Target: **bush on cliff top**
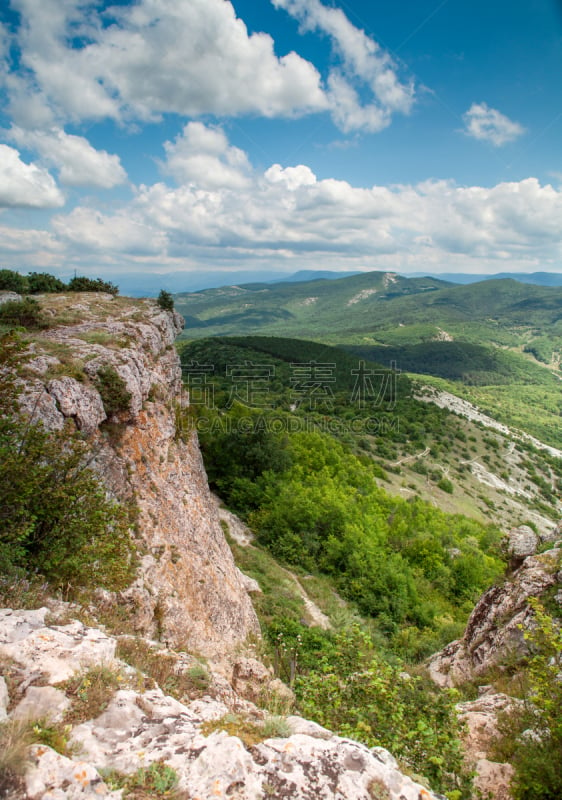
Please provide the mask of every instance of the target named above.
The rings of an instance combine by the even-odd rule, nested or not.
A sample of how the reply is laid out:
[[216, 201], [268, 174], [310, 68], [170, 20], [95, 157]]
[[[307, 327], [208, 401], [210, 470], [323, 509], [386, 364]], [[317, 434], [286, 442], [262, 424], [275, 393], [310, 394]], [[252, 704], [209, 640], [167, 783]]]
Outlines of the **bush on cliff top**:
[[119, 293], [118, 287], [111, 282], [97, 278], [93, 279], [82, 276], [75, 276], [67, 284], [49, 273], [38, 273], [32, 272], [25, 276], [15, 271], [7, 269], [0, 269], [0, 291], [12, 291], [20, 294], [53, 293], [68, 291], [75, 292], [89, 292], [93, 291], [110, 293], [115, 296]]

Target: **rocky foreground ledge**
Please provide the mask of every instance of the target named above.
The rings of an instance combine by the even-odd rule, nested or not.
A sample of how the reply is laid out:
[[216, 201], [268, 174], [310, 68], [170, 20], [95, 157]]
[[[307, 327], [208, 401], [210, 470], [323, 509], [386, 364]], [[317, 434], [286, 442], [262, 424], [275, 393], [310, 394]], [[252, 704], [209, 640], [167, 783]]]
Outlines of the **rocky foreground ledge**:
[[[114, 786], [127, 777], [157, 766], [175, 775], [176, 785], [166, 794], [149, 794], [142, 797], [174, 797], [178, 800], [259, 800], [267, 798], [293, 798], [297, 800], [437, 800], [441, 798], [400, 772], [394, 758], [384, 748], [369, 748], [354, 741], [336, 736], [317, 724], [292, 715], [283, 720], [277, 735], [267, 737], [267, 714], [235, 692], [236, 674], [230, 682], [214, 674], [203, 691], [176, 700], [138, 670], [116, 657], [118, 640], [75, 619], [56, 625], [47, 607], [34, 610], [0, 609], [0, 657], [5, 678], [0, 678], [0, 715], [8, 724], [28, 720], [38, 735], [56, 736], [68, 754], [64, 755], [43, 743], [28, 747], [27, 767], [11, 797], [20, 800], [82, 800], [86, 798], [125, 798], [125, 790]], [[89, 718], [90, 707], [84, 701], [95, 670], [101, 669], [115, 684], [101, 713]], [[242, 730], [253, 729], [254, 737], [233, 735], [236, 724]], [[189, 656], [178, 659], [178, 671], [189, 668]], [[142, 639], [142, 646], [158, 649], [159, 644]], [[166, 658], [171, 651], [159, 651], [160, 658]], [[77, 693], [77, 675], [83, 676]]]

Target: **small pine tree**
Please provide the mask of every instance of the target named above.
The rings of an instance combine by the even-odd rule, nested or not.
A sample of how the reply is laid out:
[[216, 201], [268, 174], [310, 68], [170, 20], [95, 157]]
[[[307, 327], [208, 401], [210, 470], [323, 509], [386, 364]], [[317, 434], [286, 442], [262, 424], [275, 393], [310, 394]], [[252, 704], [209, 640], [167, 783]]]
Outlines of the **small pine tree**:
[[164, 290], [161, 290], [158, 297], [157, 302], [158, 306], [164, 310], [168, 310], [170, 311], [174, 309], [174, 302], [172, 294]]

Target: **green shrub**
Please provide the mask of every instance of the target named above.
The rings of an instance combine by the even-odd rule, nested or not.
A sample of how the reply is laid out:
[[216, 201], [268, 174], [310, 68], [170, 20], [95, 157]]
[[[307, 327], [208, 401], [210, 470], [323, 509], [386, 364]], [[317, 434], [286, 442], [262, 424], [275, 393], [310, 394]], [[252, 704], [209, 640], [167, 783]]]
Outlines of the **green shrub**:
[[113, 367], [110, 366], [100, 367], [96, 375], [95, 383], [101, 397], [105, 412], [108, 418], [120, 412], [129, 411], [131, 398], [132, 396], [127, 388], [124, 380], [116, 371]]
[[298, 677], [295, 686], [299, 712], [341, 735], [362, 741], [370, 747], [381, 746], [389, 749], [405, 769], [425, 776], [434, 789], [467, 800], [471, 797], [471, 780], [464, 764], [455, 707], [458, 697], [456, 693], [437, 689], [431, 682], [403, 673], [400, 664], [393, 666], [374, 654], [368, 637], [355, 627], [337, 636], [333, 655], [320, 657], [314, 670]]
[[28, 276], [28, 290], [31, 294], [44, 293], [53, 293], [64, 292], [67, 288], [65, 283], [49, 273], [39, 273], [31, 272]]
[[530, 599], [534, 614], [534, 627], [526, 631], [524, 635], [531, 653], [527, 669], [527, 689], [523, 706], [517, 707], [500, 722], [500, 730], [503, 734], [503, 740], [499, 746], [499, 756], [510, 760], [515, 769], [512, 791], [515, 800], [558, 800], [562, 795], [562, 692], [560, 677], [562, 666], [562, 631], [559, 621], [550, 616], [536, 599]]
[[174, 302], [172, 294], [164, 290], [161, 290], [158, 296], [157, 301], [158, 306], [164, 310], [170, 310], [170, 311], [174, 309]]
[[454, 485], [448, 478], [443, 478], [437, 482], [437, 487], [449, 494], [453, 494], [454, 490]]
[[0, 269], [0, 291], [11, 291], [20, 294], [25, 294], [28, 290], [28, 279], [22, 275], [14, 271], [7, 269]]
[[104, 281], [98, 278], [92, 279], [82, 276], [78, 276], [71, 279], [67, 287], [70, 292], [103, 292], [111, 294], [115, 296], [119, 293], [118, 287], [114, 284], [110, 282]]
[[[92, 471], [85, 466], [88, 449], [85, 442], [75, 436], [68, 427], [60, 431], [48, 432], [39, 424], [33, 424], [15, 412], [16, 393], [12, 380], [13, 370], [0, 371], [0, 571], [8, 575], [20, 572], [43, 575], [53, 586], [63, 588], [71, 594], [81, 587], [123, 588], [131, 581], [134, 570], [133, 546], [129, 532], [132, 511], [108, 499], [106, 491]], [[19, 344], [12, 338], [4, 336], [1, 364], [5, 368], [17, 354]]]
[[37, 301], [31, 298], [26, 298], [20, 301], [15, 300], [6, 302], [0, 305], [0, 323], [7, 325], [28, 328], [36, 328], [41, 327], [45, 324], [42, 318], [40, 305]]

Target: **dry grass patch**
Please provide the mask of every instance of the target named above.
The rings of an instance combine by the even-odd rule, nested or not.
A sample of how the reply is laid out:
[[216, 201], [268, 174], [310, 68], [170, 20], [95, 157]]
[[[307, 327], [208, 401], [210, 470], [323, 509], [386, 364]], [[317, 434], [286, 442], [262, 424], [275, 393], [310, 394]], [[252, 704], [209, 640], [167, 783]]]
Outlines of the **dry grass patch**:
[[43, 580], [38, 579], [33, 576], [27, 577], [22, 574], [0, 576], [0, 604], [2, 608], [19, 609], [37, 609], [46, 605], [48, 600], [52, 598], [52, 591], [47, 582]]
[[205, 722], [201, 727], [201, 731], [204, 736], [208, 736], [217, 731], [223, 731], [240, 739], [247, 749], [269, 738], [288, 738], [292, 732], [284, 717], [272, 716], [261, 722], [239, 714], [229, 713], [217, 720]]
[[160, 651], [152, 647], [143, 639], [128, 637], [123, 637], [118, 641], [117, 656], [140, 672], [145, 676], [145, 688], [152, 688], [156, 684], [166, 693], [180, 700], [184, 698], [195, 699], [202, 696], [209, 688], [211, 684], [211, 676], [206, 666], [198, 661], [186, 668], [182, 669], [177, 655]]
[[71, 705], [64, 718], [64, 723], [74, 725], [97, 717], [106, 709], [117, 690], [124, 685], [124, 678], [120, 671], [107, 665], [97, 665], [79, 673], [58, 685], [71, 700]]
[[34, 740], [32, 729], [27, 722], [18, 720], [10, 720], [0, 725], [0, 797], [5, 798], [18, 798], [25, 797], [23, 776], [29, 764], [28, 749]]

